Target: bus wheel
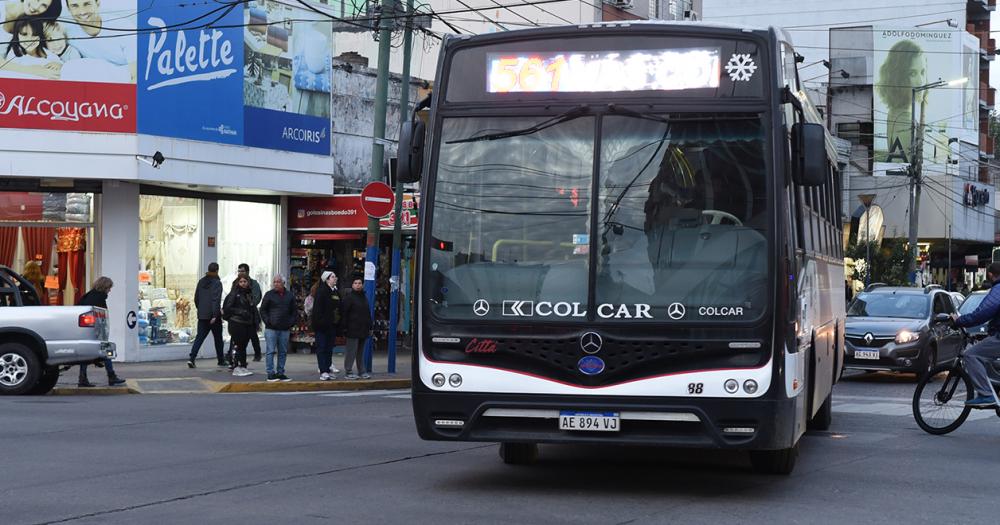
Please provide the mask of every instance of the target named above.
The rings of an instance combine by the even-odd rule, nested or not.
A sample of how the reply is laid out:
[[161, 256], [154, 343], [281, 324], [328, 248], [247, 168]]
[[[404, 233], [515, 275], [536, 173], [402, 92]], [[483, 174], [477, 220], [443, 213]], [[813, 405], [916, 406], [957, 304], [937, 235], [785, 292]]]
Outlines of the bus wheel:
[[798, 453], [798, 444], [788, 449], [770, 450], [750, 451], [750, 459], [754, 471], [761, 474], [767, 474], [788, 475], [793, 471]]
[[829, 429], [832, 423], [832, 391], [821, 406], [819, 410], [808, 423], [807, 426], [809, 430], [814, 430], [825, 431]]
[[499, 447], [499, 455], [505, 464], [514, 465], [528, 465], [534, 462], [538, 456], [538, 446], [534, 443], [501, 443]]

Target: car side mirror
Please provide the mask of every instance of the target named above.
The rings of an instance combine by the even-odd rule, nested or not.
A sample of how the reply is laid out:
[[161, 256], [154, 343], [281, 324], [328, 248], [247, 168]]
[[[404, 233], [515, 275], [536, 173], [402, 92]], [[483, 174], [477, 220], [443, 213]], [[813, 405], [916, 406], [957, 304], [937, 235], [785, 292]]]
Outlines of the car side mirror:
[[938, 313], [940, 314], [936, 314], [933, 318], [934, 323], [944, 323], [948, 322], [951, 318], [949, 314], [943, 313]]
[[795, 123], [792, 128], [793, 147], [792, 152], [792, 175], [796, 184], [807, 187], [821, 186], [826, 182], [829, 174], [829, 168], [826, 155], [826, 131], [823, 125], [815, 123]]

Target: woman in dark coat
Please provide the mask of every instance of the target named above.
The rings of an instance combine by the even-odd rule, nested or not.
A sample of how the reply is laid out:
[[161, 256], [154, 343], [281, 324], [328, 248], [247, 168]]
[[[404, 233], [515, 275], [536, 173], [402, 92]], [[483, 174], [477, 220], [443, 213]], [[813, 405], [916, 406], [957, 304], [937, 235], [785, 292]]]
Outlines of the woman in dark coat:
[[[78, 305], [87, 306], [93, 306], [108, 309], [107, 300], [109, 294], [113, 286], [113, 282], [110, 278], [102, 276], [95, 280], [90, 291], [89, 291], [79, 300]], [[125, 379], [118, 377], [115, 373], [111, 359], [104, 357], [104, 366], [107, 374], [109, 386], [116, 386], [126, 383]], [[87, 375], [87, 364], [81, 364], [79, 374], [78, 387], [93, 387], [97, 385], [89, 382]]]
[[[346, 379], [370, 379], [371, 375], [365, 367], [364, 358], [364, 348], [371, 331], [372, 325], [371, 314], [368, 301], [364, 291], [364, 281], [359, 275], [353, 279], [351, 291], [344, 297], [344, 321], [346, 341], [345, 356]], [[351, 371], [356, 361], [358, 376]]]
[[253, 300], [249, 277], [242, 275], [233, 282], [231, 290], [225, 299], [223, 305], [223, 317], [228, 323], [228, 331], [233, 341], [235, 353], [233, 375], [239, 377], [248, 376], [253, 374], [247, 367], [247, 346], [250, 340], [252, 331], [256, 331], [259, 324], [259, 314]]
[[341, 301], [337, 291], [337, 276], [332, 270], [324, 270], [321, 275], [321, 279], [315, 291], [313, 298], [313, 308], [311, 314], [311, 325], [315, 333], [317, 362], [321, 380], [329, 380], [334, 379], [339, 371], [332, 363], [337, 330], [341, 322]]

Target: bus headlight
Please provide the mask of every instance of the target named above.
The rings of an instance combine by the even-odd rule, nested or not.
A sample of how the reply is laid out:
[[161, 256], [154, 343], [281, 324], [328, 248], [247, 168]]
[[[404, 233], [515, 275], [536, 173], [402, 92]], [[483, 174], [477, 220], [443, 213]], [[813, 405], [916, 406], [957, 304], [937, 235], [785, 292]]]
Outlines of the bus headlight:
[[913, 342], [919, 340], [919, 333], [915, 333], [908, 330], [902, 330], [895, 336], [895, 342], [898, 344], [903, 344]]
[[432, 382], [434, 386], [439, 387], [443, 387], [446, 380], [444, 375], [440, 373], [437, 373], [432, 376]]
[[737, 392], [739, 388], [739, 383], [734, 379], [729, 379], [725, 381], [724, 386], [725, 391], [730, 394], [733, 394]]
[[747, 379], [743, 384], [743, 390], [748, 394], [754, 394], [758, 389], [758, 383], [752, 379]]
[[462, 383], [462, 377], [458, 374], [451, 374], [449, 377], [449, 385], [455, 388], [459, 387]]

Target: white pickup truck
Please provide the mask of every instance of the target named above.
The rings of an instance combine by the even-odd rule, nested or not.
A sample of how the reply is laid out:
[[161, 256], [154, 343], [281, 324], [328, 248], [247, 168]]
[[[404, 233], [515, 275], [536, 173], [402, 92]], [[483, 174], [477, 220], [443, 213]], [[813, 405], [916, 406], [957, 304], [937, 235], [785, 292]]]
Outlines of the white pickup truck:
[[61, 367], [84, 363], [103, 364], [103, 358], [115, 356], [115, 344], [108, 341], [108, 323], [106, 309], [89, 306], [43, 306], [33, 286], [21, 276], [9, 268], [0, 265], [0, 395], [36, 395], [48, 393], [57, 383]]

